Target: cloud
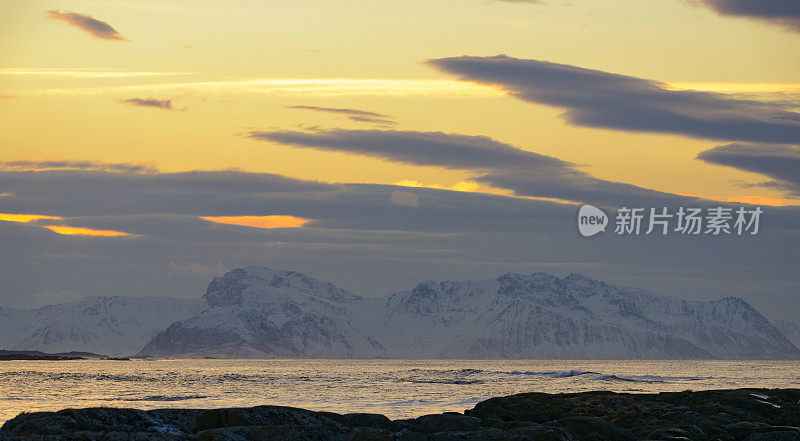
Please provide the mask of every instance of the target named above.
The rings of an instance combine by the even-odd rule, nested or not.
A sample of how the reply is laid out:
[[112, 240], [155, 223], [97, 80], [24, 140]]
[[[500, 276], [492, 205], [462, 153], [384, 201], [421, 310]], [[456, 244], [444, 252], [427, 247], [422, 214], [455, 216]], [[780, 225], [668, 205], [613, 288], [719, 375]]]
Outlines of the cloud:
[[126, 78], [149, 77], [174, 76], [193, 75], [193, 73], [187, 72], [157, 72], [143, 71], [139, 72], [127, 71], [111, 71], [58, 69], [44, 68], [28, 68], [24, 69], [16, 68], [4, 68], [0, 70], [0, 75], [7, 76], [26, 76], [39, 77], [43, 76], [52, 77], [83, 78], [87, 79], [106, 78]]
[[348, 119], [358, 122], [363, 122], [375, 124], [377, 125], [388, 126], [397, 124], [397, 122], [393, 120], [382, 118], [378, 118], [362, 116], [349, 116]]
[[397, 205], [407, 206], [412, 207], [416, 207], [420, 205], [418, 200], [415, 194], [410, 192], [398, 190], [391, 193], [390, 198], [392, 202]]
[[251, 139], [266, 140], [286, 144], [332, 151], [344, 151], [416, 165], [433, 165], [453, 169], [474, 169], [518, 167], [551, 167], [562, 168], [571, 164], [555, 158], [531, 152], [524, 151], [484, 136], [476, 136], [430, 132], [383, 130], [352, 130], [335, 129], [324, 131], [303, 132], [297, 131], [253, 131], [248, 134]]
[[88, 15], [68, 11], [62, 12], [58, 10], [48, 10], [47, 17], [65, 22], [71, 26], [76, 27], [96, 38], [107, 40], [128, 41], [121, 34], [105, 21], [99, 20]]
[[390, 130], [353, 130], [333, 129], [306, 132], [296, 131], [253, 131], [247, 135], [253, 139], [270, 141], [288, 145], [322, 150], [347, 152], [407, 164], [474, 171], [474, 181], [513, 191], [515, 195], [552, 198], [613, 206], [617, 204], [659, 200], [665, 203], [675, 203], [680, 197], [621, 183], [597, 179], [578, 169], [575, 164], [552, 157], [520, 149], [484, 136], [475, 136], [437, 132], [400, 131]]
[[690, 3], [697, 4], [701, 4], [713, 10], [719, 14], [724, 15], [749, 18], [768, 22], [782, 26], [787, 29], [794, 31], [800, 31], [800, 4], [795, 0], [694, 0]]
[[[329, 184], [292, 179], [278, 175], [227, 171], [168, 173], [107, 172], [92, 170], [56, 170], [48, 171], [0, 171], [0, 191], [13, 194], [2, 201], [4, 213], [34, 213], [62, 217], [58, 224], [131, 233], [125, 238], [99, 238], [54, 234], [36, 223], [0, 222], [0, 276], [6, 288], [0, 292], [0, 306], [26, 301], [38, 292], [70, 290], [88, 295], [161, 295], [199, 297], [209, 282], [209, 270], [256, 264], [300, 270], [369, 296], [404, 289], [423, 279], [485, 279], [509, 271], [530, 273], [538, 270], [564, 274], [577, 270], [616, 284], [639, 286], [682, 297], [705, 299], [742, 295], [765, 312], [797, 313], [797, 309], [788, 309], [800, 287], [795, 265], [800, 259], [800, 209], [765, 207], [763, 231], [752, 237], [682, 237], [678, 235], [625, 238], [604, 234], [587, 241], [576, 232], [576, 206], [537, 200], [432, 189], [366, 184]], [[263, 216], [272, 214], [287, 215], [315, 220], [304, 228], [253, 228], [203, 221], [204, 216]], [[643, 206], [658, 206], [659, 198]]]
[[121, 103], [127, 104], [135, 106], [157, 108], [165, 110], [173, 110], [172, 100], [160, 100], [152, 98], [145, 98], [147, 99], [133, 97], [128, 99], [120, 100]]
[[696, 158], [705, 162], [730, 167], [749, 172], [762, 174], [775, 180], [761, 185], [783, 188], [796, 196], [800, 196], [800, 148], [795, 146], [760, 146], [737, 144], [730, 144], [713, 148], [700, 153]]
[[360, 116], [379, 117], [387, 117], [387, 115], [379, 113], [373, 112], [354, 109], [342, 108], [336, 108], [324, 107], [301, 105], [294, 105], [292, 106], [286, 106], [286, 108], [293, 109], [307, 110], [321, 112], [341, 114], [348, 115]]
[[396, 124], [396, 121], [390, 119], [389, 115], [374, 112], [345, 108], [336, 108], [312, 106], [300, 105], [294, 105], [292, 106], [286, 106], [286, 108], [293, 109], [307, 110], [321, 112], [346, 115], [350, 120], [358, 122], [364, 122], [385, 125], [392, 125]]
[[563, 117], [573, 125], [619, 130], [673, 134], [696, 138], [784, 144], [800, 143], [800, 113], [790, 111], [787, 106], [773, 102], [739, 99], [720, 93], [669, 90], [665, 84], [650, 80], [543, 61], [514, 58], [501, 55], [490, 57], [478, 57], [466, 56], [429, 60], [429, 64], [462, 80], [500, 86], [513, 96], [525, 101], [539, 103], [566, 109]]
[[152, 164], [109, 163], [93, 161], [45, 161], [23, 160], [18, 160], [14, 161], [6, 161], [0, 162], [0, 169], [15, 170], [92, 170], [114, 172], [125, 172], [150, 173], [158, 171], [156, 167]]
[[262, 78], [246, 80], [177, 82], [154, 84], [136, 84], [120, 86], [104, 86], [30, 89], [25, 93], [35, 95], [65, 95], [118, 93], [136, 91], [170, 90], [181, 91], [194, 90], [219, 93], [261, 94], [294, 96], [299, 95], [305, 98], [312, 96], [330, 97], [353, 96], [413, 96], [461, 98], [481, 98], [500, 97], [505, 94], [497, 88], [451, 80], [413, 79], [331, 79], [327, 78], [307, 79]]
[[208, 263], [192, 262], [180, 263], [170, 262], [169, 266], [169, 270], [175, 273], [202, 276], [209, 278], [213, 277], [219, 274], [223, 274], [231, 269], [226, 267], [221, 262], [217, 261], [216, 263]]

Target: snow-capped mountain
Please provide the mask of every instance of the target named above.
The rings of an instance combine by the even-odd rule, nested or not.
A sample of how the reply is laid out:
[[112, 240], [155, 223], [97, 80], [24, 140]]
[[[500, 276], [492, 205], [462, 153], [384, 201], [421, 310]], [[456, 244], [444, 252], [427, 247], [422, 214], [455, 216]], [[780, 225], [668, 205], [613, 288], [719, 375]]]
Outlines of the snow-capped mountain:
[[[384, 342], [400, 356], [463, 358], [655, 359], [714, 358], [749, 359], [799, 357], [800, 353], [772, 324], [740, 298], [728, 298], [713, 302], [693, 302], [658, 296], [642, 290], [616, 287], [576, 274], [561, 279], [551, 275], [539, 273], [531, 275], [506, 274], [494, 280], [479, 282], [423, 282], [411, 291], [396, 294], [389, 299], [386, 310], [376, 323], [393, 340]], [[401, 339], [397, 332], [405, 330]]]
[[791, 321], [787, 320], [778, 320], [775, 324], [782, 333], [796, 346], [800, 347], [800, 322]]
[[695, 302], [659, 296], [637, 289], [616, 287], [574, 273], [562, 279], [548, 274], [506, 274], [488, 281], [424, 281], [411, 290], [379, 298], [365, 298], [297, 272], [250, 267], [233, 270], [211, 282], [204, 297], [195, 300], [158, 297], [97, 297], [31, 310], [0, 308], [0, 349], [33, 350], [48, 352], [86, 351], [111, 355], [145, 354], [160, 357], [311, 357], [488, 358], [661, 359], [667, 358], [800, 359], [800, 352], [776, 327], [740, 298], [727, 298], [713, 302]]
[[297, 357], [509, 358], [652, 359], [720, 358], [727, 359], [798, 359], [800, 351], [771, 323], [740, 298], [727, 298], [713, 302], [695, 302], [658, 296], [642, 290], [615, 287], [574, 273], [562, 279], [548, 274], [506, 274], [490, 281], [424, 281], [411, 290], [382, 298], [364, 298], [296, 272], [250, 267], [234, 270], [212, 281], [204, 297], [208, 310], [175, 323], [154, 337], [140, 352], [154, 356]]
[[46, 352], [60, 352], [73, 351], [90, 352], [116, 356], [135, 354], [155, 335], [175, 321], [196, 315], [208, 307], [199, 299], [184, 299], [161, 297], [92, 297], [69, 303], [47, 306], [34, 310], [0, 309], [0, 349], [35, 350]]
[[140, 353], [155, 356], [284, 357], [336, 357], [341, 358], [380, 355], [383, 348], [354, 323], [354, 316], [358, 313], [362, 298], [328, 283], [319, 281], [297, 272], [273, 270], [261, 267], [249, 267], [242, 269], [235, 269], [221, 277], [214, 278], [203, 297], [209, 308], [198, 315], [172, 324], [147, 344]]

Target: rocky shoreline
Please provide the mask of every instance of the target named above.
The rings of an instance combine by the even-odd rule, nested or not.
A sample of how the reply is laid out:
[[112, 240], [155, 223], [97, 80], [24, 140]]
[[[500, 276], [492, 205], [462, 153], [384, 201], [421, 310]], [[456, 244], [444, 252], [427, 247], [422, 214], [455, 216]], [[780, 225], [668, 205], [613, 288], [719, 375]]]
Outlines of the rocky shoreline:
[[800, 389], [739, 389], [735, 390], [668, 392], [656, 394], [637, 394], [606, 392], [590, 392], [567, 394], [528, 393], [489, 399], [462, 413], [444, 413], [403, 420], [391, 420], [380, 414], [340, 414], [277, 406], [216, 409], [164, 409], [145, 411], [133, 409], [104, 408], [68, 409], [57, 412], [24, 413], [5, 423], [0, 430], [0, 440], [226, 440], [429, 440], [433, 441], [470, 440], [600, 441], [667, 440], [774, 441], [800, 440]]

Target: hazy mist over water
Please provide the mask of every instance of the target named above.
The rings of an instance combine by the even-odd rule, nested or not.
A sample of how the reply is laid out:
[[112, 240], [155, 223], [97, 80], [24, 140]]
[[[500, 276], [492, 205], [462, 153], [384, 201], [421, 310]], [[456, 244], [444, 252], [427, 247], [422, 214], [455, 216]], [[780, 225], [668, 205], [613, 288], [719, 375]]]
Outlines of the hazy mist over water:
[[276, 360], [40, 361], [8, 361], [0, 363], [0, 423], [22, 412], [51, 411], [71, 407], [192, 408], [237, 407], [261, 405], [282, 405], [343, 413], [356, 412], [382, 413], [393, 419], [450, 411], [462, 411], [487, 398], [525, 392], [576, 392], [598, 390], [625, 392], [654, 392], [753, 387], [774, 388], [800, 388], [800, 361], [663, 361], [475, 360], [301, 360]]

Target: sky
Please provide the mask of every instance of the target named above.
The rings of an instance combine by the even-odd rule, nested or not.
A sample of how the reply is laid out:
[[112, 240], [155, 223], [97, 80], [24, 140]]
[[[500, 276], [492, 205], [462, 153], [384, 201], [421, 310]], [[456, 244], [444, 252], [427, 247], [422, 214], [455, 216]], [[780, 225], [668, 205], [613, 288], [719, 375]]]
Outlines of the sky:
[[[800, 316], [800, 8], [795, 0], [522, 1], [458, 0], [390, 2], [138, 1], [112, 0], [0, 1], [0, 307], [33, 307], [99, 295], [199, 297], [212, 277], [237, 266], [260, 265], [302, 271], [369, 297], [406, 289], [425, 279], [488, 279], [507, 272], [581, 273], [612, 283], [694, 300], [741, 296], [771, 319], [795, 319]], [[758, 235], [616, 235], [612, 230], [618, 208], [718, 207], [763, 209]], [[598, 206], [611, 216], [611, 227], [595, 237], [582, 237], [577, 230], [577, 212], [582, 203]]]

